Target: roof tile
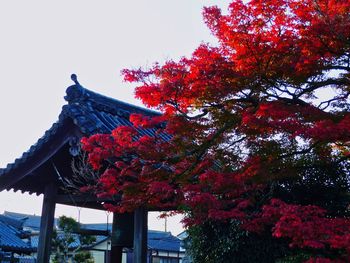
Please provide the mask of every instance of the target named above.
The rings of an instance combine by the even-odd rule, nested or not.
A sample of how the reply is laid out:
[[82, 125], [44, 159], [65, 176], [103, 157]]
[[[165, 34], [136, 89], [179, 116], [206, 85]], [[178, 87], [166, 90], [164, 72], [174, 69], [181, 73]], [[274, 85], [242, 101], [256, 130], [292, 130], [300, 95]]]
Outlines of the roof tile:
[[[67, 102], [67, 104], [63, 106], [57, 122], [53, 124], [51, 128], [45, 132], [45, 134], [20, 157], [16, 159], [13, 163], [8, 164], [6, 168], [0, 169], [0, 188], [1, 186], [1, 176], [8, 175], [20, 166], [34, 158], [35, 154], [41, 150], [46, 145], [50, 144], [50, 141], [53, 137], [63, 125], [66, 120], [70, 119], [85, 136], [89, 136], [98, 133], [109, 133], [115, 128], [120, 125], [125, 125], [132, 126], [129, 117], [131, 113], [139, 113], [152, 116], [160, 115], [160, 113], [136, 106], [117, 100], [104, 96], [88, 90], [77, 84], [69, 87], [67, 89], [65, 98]], [[155, 129], [137, 129], [141, 135], [147, 135], [151, 136], [155, 134]], [[166, 139], [168, 136], [162, 136]], [[9, 189], [12, 187], [8, 187], [5, 189]]]

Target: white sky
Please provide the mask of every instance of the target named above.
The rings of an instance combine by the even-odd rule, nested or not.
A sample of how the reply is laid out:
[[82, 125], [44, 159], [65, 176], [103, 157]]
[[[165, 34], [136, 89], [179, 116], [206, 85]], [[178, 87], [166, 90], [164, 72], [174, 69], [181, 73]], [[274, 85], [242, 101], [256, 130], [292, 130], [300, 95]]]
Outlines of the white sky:
[[[229, 1], [197, 0], [93, 0], [62, 0], [58, 1], [40, 0], [14, 0], [10, 1], [0, 0], [0, 167], [4, 167], [18, 157], [40, 138], [49, 127], [56, 121], [62, 106], [66, 103], [63, 99], [67, 87], [72, 84], [70, 73], [76, 73], [81, 84], [85, 87], [102, 94], [135, 104], [141, 104], [133, 98], [133, 87], [122, 82], [120, 70], [124, 68], [133, 68], [150, 65], [154, 62], [169, 59], [177, 59], [183, 55], [189, 55], [203, 41], [212, 43], [213, 39], [202, 20], [202, 7], [217, 4], [225, 9]], [[39, 215], [41, 211], [42, 198], [25, 194], [9, 192], [0, 192], [0, 214], [3, 210]], [[81, 209], [81, 222], [106, 222], [106, 213], [87, 209]], [[77, 218], [78, 208], [57, 205], [56, 216], [65, 215]], [[168, 228], [174, 235], [182, 231], [178, 217], [168, 219]], [[149, 220], [149, 229], [164, 230], [164, 220], [157, 221], [156, 215], [152, 214]]]

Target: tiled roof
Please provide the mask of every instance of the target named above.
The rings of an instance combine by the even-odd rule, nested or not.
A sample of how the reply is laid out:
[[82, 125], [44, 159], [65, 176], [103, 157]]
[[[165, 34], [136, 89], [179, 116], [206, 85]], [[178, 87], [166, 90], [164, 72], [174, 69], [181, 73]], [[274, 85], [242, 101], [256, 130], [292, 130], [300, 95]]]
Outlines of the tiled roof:
[[6, 224], [19, 230], [21, 230], [23, 226], [24, 222], [25, 221], [21, 220], [11, 217], [4, 215], [0, 215], [0, 222], [2, 222]]
[[155, 250], [168, 251], [179, 252], [180, 250], [180, 246], [181, 240], [174, 236], [169, 232], [157, 231], [153, 230], [149, 230], [148, 233], [148, 247], [151, 249]]
[[[180, 251], [180, 246], [181, 240], [173, 235], [169, 232], [158, 231], [154, 230], [148, 230], [148, 248], [153, 250], [164, 251], [171, 251], [176, 252]], [[39, 229], [40, 225], [40, 216], [31, 215], [12, 212], [5, 211], [4, 216], [24, 221], [23, 226], [28, 227], [34, 229]], [[81, 227], [85, 229], [95, 230], [99, 230], [103, 231], [107, 229], [107, 224], [105, 223], [96, 223], [92, 224], [82, 224]], [[38, 245], [38, 236], [31, 236], [31, 245], [28, 247], [32, 247], [33, 249], [37, 249]], [[76, 248], [80, 245], [79, 240], [75, 234], [75, 240], [70, 246], [71, 249]], [[95, 245], [103, 241], [109, 237], [103, 236], [96, 236], [96, 240]], [[15, 228], [11, 228], [7, 227], [6, 231], [12, 230], [10, 232], [14, 234], [19, 234]], [[110, 232], [112, 227], [110, 223], [108, 226], [108, 229]], [[58, 219], [55, 217], [55, 225], [57, 226]], [[19, 239], [23, 244], [23, 241], [18, 238]], [[0, 223], [1, 225], [1, 218]]]
[[[40, 226], [41, 216], [31, 215], [14, 212], [5, 211], [4, 214], [7, 217], [22, 221], [23, 223], [23, 227], [24, 227], [30, 228], [34, 230], [39, 230], [40, 228]], [[54, 226], [57, 227], [57, 223], [58, 221], [55, 217], [54, 222]]]
[[[129, 117], [131, 113], [138, 113], [151, 116], [159, 115], [159, 113], [114, 99], [104, 96], [88, 90], [79, 85], [73, 85], [67, 89], [65, 98], [68, 103], [68, 105], [63, 106], [59, 119], [61, 120], [67, 117], [72, 118], [74, 122], [81, 130], [84, 135], [91, 135], [97, 133], [110, 133], [115, 128], [122, 125], [130, 126]], [[142, 134], [154, 135], [155, 129], [141, 129], [138, 131]]]
[[[20, 183], [21, 180], [34, 172], [46, 162], [58, 151], [57, 147], [70, 144], [70, 153], [75, 156], [79, 151], [78, 143], [80, 136], [87, 136], [98, 133], [109, 133], [115, 128], [122, 125], [132, 126], [129, 120], [130, 113], [138, 113], [150, 116], [154, 116], [159, 115], [159, 113], [98, 94], [84, 88], [78, 83], [75, 84], [67, 88], [65, 99], [68, 103], [63, 106], [57, 122], [53, 124], [51, 128], [33, 145], [21, 157], [16, 159], [13, 163], [8, 164], [6, 168], [0, 169], [0, 190], [5, 189], [10, 190], [10, 189], [34, 192], [38, 194], [42, 193], [43, 189], [33, 186], [28, 188], [28, 183]], [[155, 129], [137, 129], [140, 134], [152, 136], [155, 134]], [[167, 141], [168, 135], [160, 135]], [[12, 177], [15, 173], [17, 180]], [[52, 142], [56, 142], [55, 147]]]
[[[24, 228], [25, 227], [29, 227], [33, 229], [40, 229], [40, 226], [41, 216], [37, 215], [33, 215], [20, 213], [15, 212], [5, 211], [3, 215], [0, 215], [0, 222], [2, 217], [7, 218], [8, 220], [12, 219], [16, 221], [22, 222]], [[94, 230], [99, 230], [103, 231], [107, 229], [106, 223], [89, 223], [87, 224], [81, 224], [81, 228], [85, 229]], [[54, 218], [54, 225], [57, 229], [59, 220], [58, 218]], [[109, 223], [108, 225], [108, 230], [111, 231], [112, 227], [113, 226]]]
[[[2, 221], [2, 219], [6, 220], [9, 222], [22, 222], [23, 227], [27, 227], [33, 230], [40, 230], [40, 224], [41, 216], [32, 215], [13, 212], [5, 211], [3, 215], [0, 215], [0, 224]], [[82, 228], [88, 229], [99, 230], [106, 230], [106, 223], [98, 223], [96, 224], [82, 224]], [[39, 236], [30, 236], [30, 242], [29, 247], [34, 250], [38, 249], [38, 244]], [[72, 249], [74, 249], [80, 246], [80, 242], [77, 234], [73, 234], [74, 238], [74, 242], [71, 243], [69, 247]], [[17, 229], [8, 226], [8, 229], [3, 229], [3, 231], [9, 232], [10, 231], [18, 236], [21, 234], [21, 231]], [[97, 235], [95, 243], [99, 243], [108, 237]], [[54, 225], [57, 229], [58, 221], [59, 219], [55, 218], [54, 221]], [[64, 235], [62, 233], [58, 233], [59, 237]], [[111, 224], [109, 224], [109, 230], [111, 230]], [[1, 231], [1, 225], [0, 226]], [[1, 232], [0, 230], [0, 236]], [[1, 241], [1, 236], [0, 237]]]
[[18, 230], [0, 221], [0, 248], [4, 250], [16, 251], [19, 252], [28, 252], [32, 251], [31, 245], [26, 243], [18, 236], [19, 234]]
[[102, 231], [107, 230], [111, 231], [112, 227], [112, 224], [110, 223], [109, 222], [108, 227], [107, 229], [107, 224], [105, 223], [90, 223], [88, 224], [81, 224], [81, 228], [86, 229], [94, 230], [98, 230]]

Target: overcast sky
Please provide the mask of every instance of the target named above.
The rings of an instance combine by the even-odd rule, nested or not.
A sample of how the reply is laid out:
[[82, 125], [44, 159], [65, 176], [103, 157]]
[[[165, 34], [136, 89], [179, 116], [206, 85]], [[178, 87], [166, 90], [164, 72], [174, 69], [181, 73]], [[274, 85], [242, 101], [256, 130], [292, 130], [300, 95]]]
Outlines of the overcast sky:
[[[99, 93], [121, 100], [140, 105], [133, 97], [133, 87], [122, 82], [120, 70], [124, 68], [133, 68], [150, 65], [157, 61], [161, 62], [167, 59], [177, 59], [182, 55], [188, 56], [202, 42], [214, 42], [202, 19], [202, 7], [216, 4], [226, 9], [229, 0], [218, 1], [202, 0], [93, 0], [62, 0], [58, 1], [40, 0], [23, 1], [14, 0], [10, 1], [0, 0], [0, 126], [0, 167], [4, 167], [18, 157], [40, 138], [44, 133], [56, 120], [65, 102], [63, 98], [66, 88], [71, 85], [70, 74], [76, 73], [81, 84], [85, 87]], [[1, 192], [0, 197], [0, 214], [5, 210], [33, 214], [40, 214], [42, 197], [30, 196], [26, 194], [7, 192]], [[81, 222], [106, 222], [106, 213], [85, 209], [81, 209]], [[77, 218], [79, 209], [59, 205], [56, 209], [56, 217], [63, 214]], [[168, 227], [175, 235], [182, 230], [178, 218], [169, 219]], [[157, 221], [153, 214], [148, 228], [164, 230], [164, 220]]]

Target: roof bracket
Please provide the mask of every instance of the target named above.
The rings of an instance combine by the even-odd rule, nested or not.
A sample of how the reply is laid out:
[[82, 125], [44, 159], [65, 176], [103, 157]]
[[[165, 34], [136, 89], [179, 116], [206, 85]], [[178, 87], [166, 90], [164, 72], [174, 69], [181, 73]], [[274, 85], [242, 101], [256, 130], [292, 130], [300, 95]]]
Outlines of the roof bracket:
[[69, 138], [69, 143], [70, 147], [69, 150], [70, 154], [74, 157], [78, 155], [79, 155], [81, 148], [80, 144], [80, 140], [77, 136], [73, 136]]

